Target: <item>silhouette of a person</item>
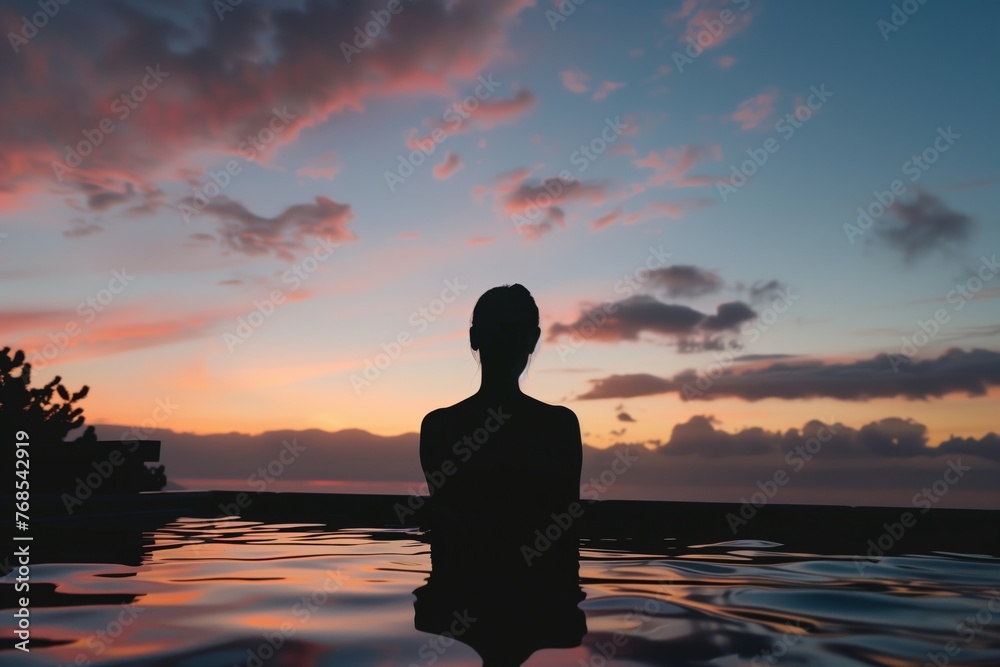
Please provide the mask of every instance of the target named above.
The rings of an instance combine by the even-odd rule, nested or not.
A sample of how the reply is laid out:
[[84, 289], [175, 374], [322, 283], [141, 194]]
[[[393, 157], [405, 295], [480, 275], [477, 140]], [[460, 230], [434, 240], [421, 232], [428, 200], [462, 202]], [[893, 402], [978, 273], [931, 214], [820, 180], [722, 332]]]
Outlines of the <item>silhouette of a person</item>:
[[415, 591], [416, 629], [455, 638], [473, 648], [484, 658], [484, 666], [521, 665], [536, 649], [579, 646], [587, 629], [584, 615], [577, 605], [585, 597], [579, 586], [578, 518], [582, 449], [579, 421], [570, 409], [546, 404], [522, 393], [517, 382], [540, 336], [538, 308], [528, 290], [519, 284], [492, 288], [482, 295], [473, 310], [470, 345], [479, 355], [482, 373], [480, 390], [453, 406], [432, 411], [422, 420], [419, 455], [430, 492], [429, 537], [433, 570], [425, 585]]

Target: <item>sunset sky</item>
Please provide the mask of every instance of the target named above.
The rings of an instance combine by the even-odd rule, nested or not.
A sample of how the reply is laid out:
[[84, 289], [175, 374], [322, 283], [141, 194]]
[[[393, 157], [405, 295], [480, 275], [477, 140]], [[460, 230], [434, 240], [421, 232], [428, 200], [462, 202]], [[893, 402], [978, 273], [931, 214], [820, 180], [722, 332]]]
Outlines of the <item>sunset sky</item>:
[[945, 3], [886, 2], [786, 3], [740, 0], [655, 2], [475, 1], [288, 2], [180, 3], [69, 3], [47, 18], [35, 2], [4, 2], [0, 13], [0, 295], [0, 345], [26, 350], [38, 385], [59, 374], [70, 389], [92, 386], [83, 406], [89, 423], [135, 425], [156, 418], [160, 428], [204, 434], [292, 429], [361, 429], [383, 436], [416, 431], [424, 414], [475, 392], [480, 378], [466, 333], [475, 299], [495, 284], [522, 283], [539, 303], [543, 335], [521, 387], [541, 400], [573, 408], [592, 447], [669, 440], [675, 426], [709, 415], [717, 429], [785, 431], [818, 419], [857, 428], [892, 417], [924, 425], [930, 447], [953, 436], [977, 440], [1000, 428], [1000, 286], [998, 204], [1000, 5], [990, 2]]

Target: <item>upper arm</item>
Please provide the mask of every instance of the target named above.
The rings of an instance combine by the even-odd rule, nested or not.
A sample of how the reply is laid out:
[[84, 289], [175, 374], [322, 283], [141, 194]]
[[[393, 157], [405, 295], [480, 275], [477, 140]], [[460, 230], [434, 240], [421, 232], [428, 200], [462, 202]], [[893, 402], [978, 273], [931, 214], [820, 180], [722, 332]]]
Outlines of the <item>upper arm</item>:
[[582, 472], [582, 438], [580, 424], [577, 416], [571, 409], [563, 407], [563, 413], [562, 418], [564, 422], [566, 449], [566, 466], [567, 474], [572, 476], [572, 482], [578, 494]]
[[438, 409], [426, 414], [421, 423], [419, 445], [419, 454], [422, 470], [434, 469], [434, 448], [436, 443], [440, 441], [440, 429], [442, 409]]

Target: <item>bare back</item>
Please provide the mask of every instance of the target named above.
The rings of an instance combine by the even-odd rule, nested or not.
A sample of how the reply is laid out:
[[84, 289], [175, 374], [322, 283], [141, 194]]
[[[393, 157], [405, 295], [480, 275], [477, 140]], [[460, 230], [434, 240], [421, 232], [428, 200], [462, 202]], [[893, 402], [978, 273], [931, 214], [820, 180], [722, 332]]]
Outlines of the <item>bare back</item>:
[[460, 530], [485, 523], [493, 528], [533, 522], [546, 518], [552, 512], [565, 512], [569, 503], [578, 500], [582, 458], [582, 449], [579, 423], [574, 413], [566, 407], [553, 406], [520, 394], [501, 401], [489, 402], [476, 395], [455, 405], [428, 413], [421, 426], [420, 459], [431, 494], [436, 527], [449, 524]]

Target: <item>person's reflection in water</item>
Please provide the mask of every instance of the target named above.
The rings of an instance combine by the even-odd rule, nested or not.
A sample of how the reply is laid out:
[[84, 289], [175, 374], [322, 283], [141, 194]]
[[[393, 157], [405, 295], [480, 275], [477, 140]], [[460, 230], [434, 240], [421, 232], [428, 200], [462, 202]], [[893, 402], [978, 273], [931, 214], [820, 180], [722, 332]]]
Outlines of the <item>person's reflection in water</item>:
[[431, 494], [428, 537], [431, 545], [432, 572], [425, 585], [415, 591], [415, 629], [446, 637], [423, 648], [439, 656], [453, 637], [477, 650], [486, 667], [520, 665], [537, 649], [578, 647], [587, 630], [583, 611], [577, 605], [585, 597], [579, 585], [578, 517], [582, 449], [580, 429], [576, 415], [568, 408], [546, 404], [523, 394], [517, 381], [540, 337], [538, 309], [528, 290], [519, 284], [494, 288], [483, 294], [474, 308], [470, 333], [471, 348], [479, 353], [482, 375], [479, 392], [452, 406], [430, 412], [421, 423], [420, 459]]

